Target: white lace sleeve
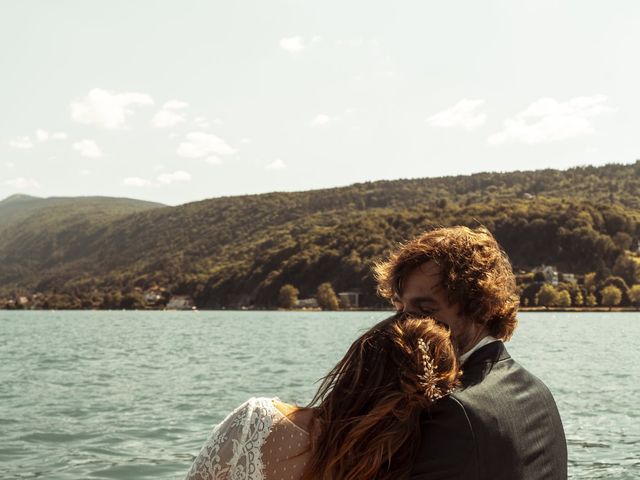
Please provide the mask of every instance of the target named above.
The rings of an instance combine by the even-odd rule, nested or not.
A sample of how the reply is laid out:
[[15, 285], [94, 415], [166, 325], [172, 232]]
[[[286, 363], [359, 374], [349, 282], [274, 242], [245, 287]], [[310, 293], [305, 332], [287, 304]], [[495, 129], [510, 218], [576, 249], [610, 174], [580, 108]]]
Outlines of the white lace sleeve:
[[264, 476], [262, 463], [261, 448], [271, 429], [273, 420], [272, 416], [271, 399], [252, 398], [240, 406], [230, 414], [218, 425], [214, 428], [207, 441], [194, 461], [187, 475], [185, 480], [263, 480]]

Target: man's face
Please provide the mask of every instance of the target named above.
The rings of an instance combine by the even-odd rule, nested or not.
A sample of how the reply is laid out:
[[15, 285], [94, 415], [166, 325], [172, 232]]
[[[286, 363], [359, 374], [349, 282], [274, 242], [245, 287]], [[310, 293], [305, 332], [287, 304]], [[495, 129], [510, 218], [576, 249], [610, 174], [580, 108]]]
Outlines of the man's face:
[[445, 291], [441, 285], [441, 274], [439, 266], [433, 261], [429, 261], [417, 267], [405, 278], [402, 289], [402, 294], [394, 299], [394, 304], [398, 310], [420, 316], [428, 316], [449, 327], [461, 353], [465, 352], [474, 345], [473, 338], [475, 333], [471, 322], [465, 320], [461, 314], [458, 305], [449, 305]]

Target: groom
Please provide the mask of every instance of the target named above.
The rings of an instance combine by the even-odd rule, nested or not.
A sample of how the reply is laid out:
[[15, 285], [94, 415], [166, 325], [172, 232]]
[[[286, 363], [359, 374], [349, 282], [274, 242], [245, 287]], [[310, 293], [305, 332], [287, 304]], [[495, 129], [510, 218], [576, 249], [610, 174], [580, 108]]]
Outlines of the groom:
[[432, 230], [414, 239], [391, 254], [388, 260], [375, 266], [379, 292], [393, 303], [398, 310], [432, 317], [449, 327], [460, 354], [463, 373], [462, 386], [423, 415], [421, 448], [413, 467], [412, 480], [472, 479], [477, 480], [562, 480], [567, 478], [567, 455], [565, 435], [555, 401], [545, 385], [511, 358], [503, 343], [511, 337], [516, 326], [518, 301], [513, 273], [507, 257], [488, 230], [453, 227]]

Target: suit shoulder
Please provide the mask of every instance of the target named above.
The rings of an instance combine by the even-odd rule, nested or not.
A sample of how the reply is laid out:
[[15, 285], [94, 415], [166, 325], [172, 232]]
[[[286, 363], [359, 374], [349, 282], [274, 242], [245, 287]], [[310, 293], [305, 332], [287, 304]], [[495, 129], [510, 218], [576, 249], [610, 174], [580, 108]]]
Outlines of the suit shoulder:
[[473, 478], [477, 459], [476, 454], [475, 436], [464, 405], [457, 399], [452, 396], [448, 396], [436, 403], [430, 410], [423, 413], [421, 420], [421, 443], [418, 454], [414, 463], [411, 478], [412, 480], [431, 479], [452, 479]]
[[[517, 478], [543, 478], [533, 476], [535, 471], [544, 472], [549, 468], [559, 472], [566, 471], [566, 442], [560, 416], [554, 399], [548, 388], [542, 381], [512, 359], [508, 358], [483, 367], [484, 371], [479, 382], [470, 382], [452, 395], [462, 406], [472, 426], [478, 452], [478, 457], [483, 459], [483, 478], [509, 478], [509, 472], [528, 472]], [[550, 474], [544, 478], [558, 478]]]
[[538, 395], [548, 396], [552, 399], [551, 394], [544, 382], [530, 372], [511, 357], [494, 363], [482, 366], [483, 371], [479, 371], [477, 366], [466, 381], [463, 376], [463, 387], [452, 395], [464, 405], [468, 407], [471, 400], [477, 397], [486, 397], [495, 398], [496, 394], [504, 390], [519, 389], [524, 389], [534, 392]]

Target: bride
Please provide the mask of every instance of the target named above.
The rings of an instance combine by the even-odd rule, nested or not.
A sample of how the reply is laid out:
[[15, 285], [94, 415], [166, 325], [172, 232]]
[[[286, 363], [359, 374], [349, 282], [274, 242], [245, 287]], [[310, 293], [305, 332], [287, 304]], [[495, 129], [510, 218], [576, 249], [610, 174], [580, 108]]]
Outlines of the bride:
[[185, 480], [261, 480], [398, 479], [408, 476], [414, 456], [420, 444], [420, 414], [457, 385], [459, 375], [458, 360], [447, 329], [431, 319], [410, 317], [405, 314], [398, 314], [373, 327], [354, 342], [341, 360], [325, 378], [309, 406], [301, 407], [285, 403], [276, 398], [251, 398], [226, 417], [213, 431], [188, 472]]

